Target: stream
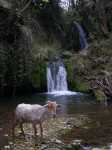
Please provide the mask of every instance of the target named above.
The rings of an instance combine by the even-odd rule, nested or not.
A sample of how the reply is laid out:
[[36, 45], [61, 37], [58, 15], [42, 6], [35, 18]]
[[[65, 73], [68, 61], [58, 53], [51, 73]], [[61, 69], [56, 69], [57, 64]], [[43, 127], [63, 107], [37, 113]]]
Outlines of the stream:
[[[1, 147], [5, 145], [8, 141], [7, 137], [10, 132], [11, 124], [12, 126], [13, 117], [13, 113], [18, 103], [24, 103], [39, 104], [43, 105], [49, 100], [55, 101], [60, 104], [61, 104], [61, 108], [57, 113], [57, 117], [64, 116], [70, 117], [81, 116], [86, 116], [90, 121], [87, 126], [85, 126], [82, 130], [82, 128], [78, 131], [80, 132], [75, 132], [75, 131], [74, 127], [71, 134], [67, 136], [67, 139], [69, 143], [69, 138], [72, 139], [80, 139], [84, 141], [84, 144], [95, 146], [110, 146], [112, 142], [112, 105], [110, 104], [101, 104], [95, 101], [94, 97], [91, 96], [87, 94], [79, 94], [81, 93], [74, 95], [68, 95], [63, 96], [59, 95], [42, 94], [38, 94], [23, 96], [21, 96], [13, 98], [1, 98], [0, 101], [0, 145]], [[66, 137], [63, 137], [64, 140], [66, 140]]]

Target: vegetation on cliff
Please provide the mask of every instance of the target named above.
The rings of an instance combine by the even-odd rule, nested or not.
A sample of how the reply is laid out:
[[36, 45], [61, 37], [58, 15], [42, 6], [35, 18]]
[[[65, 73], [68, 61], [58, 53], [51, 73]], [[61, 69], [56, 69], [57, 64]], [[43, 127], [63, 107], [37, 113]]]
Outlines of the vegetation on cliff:
[[[112, 48], [111, 43], [112, 35], [111, 37], [112, 27], [112, 4], [111, 0], [97, 0], [99, 1], [91, 0], [88, 1], [84, 0], [79, 0], [75, 1], [71, 0], [67, 9], [62, 9], [59, 0], [42, 0], [38, 1], [34, 0], [19, 0], [21, 1], [13, 0], [4, 0], [4, 2], [0, 0], [0, 40], [1, 38], [0, 45], [0, 95], [4, 95], [9, 94], [14, 95], [17, 93], [25, 92], [25, 89], [31, 91], [35, 89], [40, 92], [41, 91], [46, 91], [46, 71], [45, 67], [50, 59], [52, 59], [57, 56], [63, 58], [68, 72], [68, 81], [70, 89], [84, 92], [88, 92], [92, 91], [97, 95], [96, 93], [103, 93], [104, 97], [107, 96], [112, 96], [111, 77], [111, 64]], [[86, 34], [89, 45], [88, 50], [81, 50], [80, 40], [80, 36], [77, 29], [73, 29], [73, 23], [74, 21], [78, 22], [83, 28]]]

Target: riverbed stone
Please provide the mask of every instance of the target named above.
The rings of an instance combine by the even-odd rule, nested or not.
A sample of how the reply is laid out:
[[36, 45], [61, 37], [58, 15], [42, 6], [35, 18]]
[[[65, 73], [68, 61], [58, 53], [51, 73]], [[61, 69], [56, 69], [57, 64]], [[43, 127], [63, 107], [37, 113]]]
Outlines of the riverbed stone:
[[48, 145], [43, 144], [41, 147], [41, 150], [43, 150], [47, 149]]
[[80, 145], [82, 141], [83, 140], [73, 140], [72, 145]]
[[55, 143], [60, 144], [62, 144], [62, 141], [57, 139], [56, 139]]
[[10, 149], [10, 145], [6, 145], [5, 144], [4, 149], [9, 150]]
[[53, 147], [45, 149], [46, 150], [62, 150], [58, 148], [51, 148]]
[[92, 148], [92, 150], [103, 150], [100, 148]]
[[[42, 139], [39, 133], [37, 137], [33, 137], [32, 126], [31, 124], [24, 124], [25, 138], [19, 134], [19, 129], [20, 128], [16, 127], [16, 136], [14, 141], [9, 141], [13, 143], [9, 144], [11, 143], [8, 144], [13, 146], [11, 150], [90, 150], [88, 149], [84, 149], [82, 145], [82, 140], [78, 138], [73, 139], [69, 139], [69, 137], [67, 141], [65, 141], [66, 136], [70, 135], [72, 131], [73, 128], [75, 128], [74, 136], [79, 134], [75, 132], [80, 129], [86, 130], [82, 127], [86, 124], [86, 126], [89, 121], [90, 123], [90, 121], [86, 115], [78, 115], [80, 114], [70, 117], [59, 117], [54, 120], [53, 119], [49, 119], [49, 120], [44, 122], [43, 124], [44, 130], [44, 136]], [[39, 130], [39, 128], [37, 125], [37, 129]], [[68, 128], [68, 124], [70, 125]], [[78, 128], [76, 127], [77, 125], [78, 127]]]

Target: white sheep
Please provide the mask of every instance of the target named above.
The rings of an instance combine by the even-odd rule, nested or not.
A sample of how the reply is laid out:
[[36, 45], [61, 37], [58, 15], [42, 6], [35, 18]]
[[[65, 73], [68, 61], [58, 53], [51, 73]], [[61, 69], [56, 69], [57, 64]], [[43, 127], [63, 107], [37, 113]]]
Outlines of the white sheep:
[[15, 114], [15, 118], [12, 130], [13, 131], [13, 135], [14, 137], [15, 133], [14, 131], [17, 124], [19, 124], [23, 135], [24, 135], [23, 124], [24, 123], [32, 123], [32, 124], [34, 131], [35, 137], [37, 133], [36, 125], [39, 124], [40, 126], [40, 132], [42, 137], [43, 135], [43, 131], [42, 122], [48, 118], [50, 116], [48, 115], [53, 115], [54, 118], [56, 115], [56, 111], [58, 104], [55, 102], [48, 101], [46, 105], [42, 106], [37, 104], [32, 105], [30, 104], [23, 104], [25, 103], [20, 104], [16, 107]]

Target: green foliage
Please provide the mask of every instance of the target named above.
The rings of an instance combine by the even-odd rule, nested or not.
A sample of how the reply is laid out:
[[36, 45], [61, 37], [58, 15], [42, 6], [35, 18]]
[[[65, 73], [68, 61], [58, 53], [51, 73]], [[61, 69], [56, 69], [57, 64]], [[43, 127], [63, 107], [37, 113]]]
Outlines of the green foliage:
[[[46, 78], [45, 76], [46, 72], [45, 68], [46, 62], [55, 57], [63, 56], [67, 70], [68, 74], [68, 82], [71, 89], [76, 89], [80, 91], [89, 91], [89, 83], [85, 81], [84, 76], [92, 77], [97, 76], [102, 70], [106, 71], [110, 73], [112, 71], [111, 66], [112, 46], [111, 42], [112, 38], [111, 36], [112, 26], [112, 2], [109, 0], [108, 1], [104, 0], [95, 1], [77, 0], [77, 4], [72, 4], [67, 11], [61, 9], [59, 3], [61, 2], [58, 0], [45, 0], [35, 1], [35, 3], [31, 0], [10, 0], [12, 1], [5, 0], [11, 5], [6, 9], [1, 2], [0, 13], [0, 53], [0, 82], [1, 94], [5, 93], [6, 89], [11, 89], [11, 93], [16, 93], [15, 91], [20, 87], [24, 86], [24, 84], [31, 82], [34, 87], [41, 91], [46, 88]], [[90, 46], [89, 51], [87, 56], [78, 55], [74, 55], [71, 50], [80, 49], [79, 44], [79, 34], [72, 32], [72, 25], [73, 21], [76, 21], [82, 25], [84, 29], [87, 34], [89, 40], [92, 44]]]
[[94, 41], [92, 45], [90, 46], [92, 47], [90, 53], [91, 56], [98, 56], [96, 57], [105, 56], [111, 56], [112, 54], [112, 50], [111, 52], [112, 47], [111, 40], [112, 40], [112, 36], [110, 34], [110, 38], [106, 40], [102, 40]]
[[1, 92], [0, 94], [4, 95], [6, 93], [15, 95], [16, 89], [21, 86], [22, 86], [25, 80], [28, 80], [32, 70], [31, 65], [32, 67], [32, 55], [30, 50], [29, 49], [29, 43], [28, 39], [26, 32], [24, 32], [22, 28], [23, 24], [22, 18], [20, 18], [14, 13], [10, 10], [5, 8], [0, 7], [1, 20], [0, 29], [0, 36], [1, 40], [0, 45], [0, 67], [1, 65], [0, 80]]
[[[68, 83], [70, 87], [71, 91], [72, 90], [83, 92], [88, 92], [90, 91], [90, 87], [89, 83], [88, 83], [83, 79], [84, 75], [85, 74], [81, 74], [85, 72], [83, 71], [81, 67], [80, 69], [80, 64], [76, 63], [79, 61], [78, 59], [74, 61], [73, 57], [71, 60], [70, 58], [70, 61], [65, 62], [68, 76], [67, 79], [68, 77]], [[83, 66], [84, 64], [84, 60], [82, 64]], [[75, 64], [73, 63], [76, 62]], [[84, 69], [84, 67], [82, 68]]]
[[41, 0], [44, 2], [48, 3], [50, 1], [48, 0]]
[[102, 91], [98, 89], [94, 91], [95, 96], [97, 101], [101, 102], [105, 102], [107, 99], [107, 98], [103, 91]]
[[75, 84], [74, 73], [74, 68], [72, 64], [72, 62], [67, 60], [65, 63], [67, 71], [67, 73], [68, 85], [71, 87], [68, 87], [72, 90], [76, 89], [75, 88]]
[[34, 88], [38, 89], [37, 90], [41, 92], [41, 91], [45, 91], [46, 88], [47, 90], [46, 86], [47, 88], [46, 83], [46, 62], [42, 61], [40, 61], [35, 64], [35, 69], [33, 71], [30, 79]]
[[79, 77], [77, 79], [76, 77], [75, 84], [75, 89], [76, 91], [85, 92], [86, 93], [90, 91], [90, 86], [87, 82], [83, 80]]
[[45, 41], [44, 42], [41, 40], [36, 39], [33, 44], [32, 51], [35, 59], [43, 61], [41, 60], [45, 61], [43, 60], [49, 60], [49, 59], [54, 57], [58, 55], [60, 52], [60, 47], [61, 47], [58, 41], [51, 39], [53, 40], [49, 42], [49, 43]]

